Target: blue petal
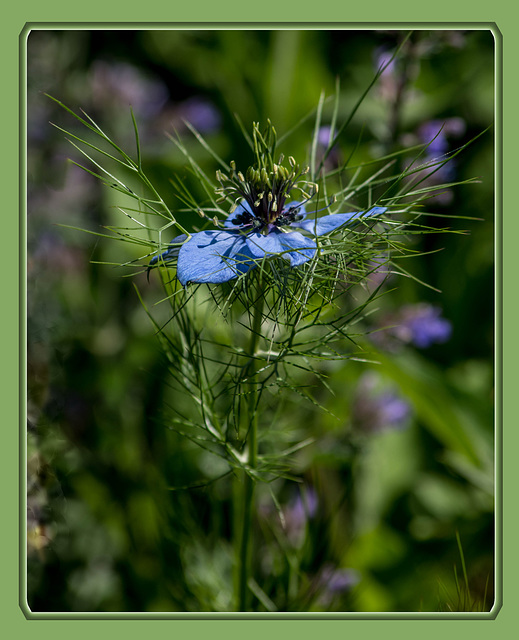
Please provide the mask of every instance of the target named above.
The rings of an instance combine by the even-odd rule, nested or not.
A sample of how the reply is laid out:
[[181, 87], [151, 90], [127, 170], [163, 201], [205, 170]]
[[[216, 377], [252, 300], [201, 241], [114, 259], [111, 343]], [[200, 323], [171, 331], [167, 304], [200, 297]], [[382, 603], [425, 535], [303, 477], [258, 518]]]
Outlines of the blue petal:
[[298, 213], [304, 216], [308, 215], [304, 204], [302, 204], [298, 201], [292, 201], [287, 203], [286, 203], [283, 209], [283, 213], [285, 214], [287, 213], [291, 210], [298, 209]]
[[188, 282], [203, 283], [220, 283], [228, 281], [247, 271], [254, 266], [253, 257], [246, 244], [246, 236], [239, 232], [218, 230], [214, 231], [205, 231], [193, 234], [189, 241], [182, 245], [178, 254], [177, 277], [184, 287]]
[[292, 228], [300, 228], [317, 236], [328, 234], [354, 219], [375, 215], [381, 215], [388, 209], [384, 207], [374, 207], [366, 212], [357, 212], [332, 214], [313, 219], [311, 217], [299, 222], [291, 224]]
[[224, 223], [224, 227], [236, 227], [237, 225], [231, 221], [244, 212], [246, 212], [252, 215], [252, 211], [249, 205], [246, 200], [242, 200], [242, 201], [232, 213], [229, 213]]
[[271, 232], [266, 235], [256, 232], [251, 233], [246, 236], [246, 240], [247, 246], [253, 256], [257, 258], [261, 258], [271, 255], [278, 255], [290, 261], [291, 266], [296, 266], [305, 262], [311, 259], [315, 253], [316, 245], [313, 240], [304, 236], [298, 232], [292, 232], [284, 233], [274, 228]]
[[171, 261], [177, 257], [180, 249], [180, 245], [186, 240], [187, 236], [186, 234], [181, 234], [173, 239], [170, 244], [167, 250], [158, 256], [152, 258], [149, 264], [151, 266], [158, 263], [160, 258], [164, 262]]

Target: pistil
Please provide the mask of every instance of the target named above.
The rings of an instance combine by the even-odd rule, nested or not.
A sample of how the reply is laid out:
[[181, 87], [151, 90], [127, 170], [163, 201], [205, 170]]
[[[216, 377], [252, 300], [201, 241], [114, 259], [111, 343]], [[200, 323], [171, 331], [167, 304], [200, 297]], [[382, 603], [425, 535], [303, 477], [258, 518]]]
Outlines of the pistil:
[[286, 208], [286, 202], [292, 190], [298, 190], [305, 200], [309, 200], [317, 191], [317, 185], [302, 179], [309, 171], [309, 167], [301, 168], [291, 155], [288, 159], [289, 167], [283, 165], [284, 155], [280, 156], [276, 164], [273, 159], [276, 140], [276, 133], [269, 121], [267, 129], [262, 135], [259, 131], [258, 124], [254, 124], [253, 132], [255, 157], [257, 161], [256, 165], [248, 168], [245, 174], [236, 170], [236, 163], [231, 161], [228, 176], [218, 169], [216, 176], [220, 186], [216, 189], [216, 193], [221, 196], [218, 202], [232, 200], [230, 214], [243, 202], [247, 203], [251, 213], [243, 211], [230, 221], [236, 225], [252, 225], [256, 228], [263, 229], [269, 225], [282, 226], [298, 220], [296, 209]]

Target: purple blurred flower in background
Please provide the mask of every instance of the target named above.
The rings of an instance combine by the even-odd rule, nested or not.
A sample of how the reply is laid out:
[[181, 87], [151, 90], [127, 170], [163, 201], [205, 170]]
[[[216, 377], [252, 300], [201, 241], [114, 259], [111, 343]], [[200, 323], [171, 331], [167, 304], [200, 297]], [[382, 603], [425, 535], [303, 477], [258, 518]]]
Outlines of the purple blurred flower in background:
[[[331, 136], [332, 132], [331, 126], [327, 125], [319, 127], [317, 140], [318, 142], [318, 152], [322, 157], [328, 148], [328, 147], [333, 141]], [[328, 153], [324, 162], [324, 166], [328, 171], [336, 168], [341, 164], [341, 153], [338, 145], [334, 144]], [[337, 131], [335, 131], [334, 136], [336, 135]]]
[[265, 519], [272, 520], [280, 522], [288, 540], [295, 546], [300, 546], [304, 541], [307, 526], [309, 521], [313, 519], [317, 514], [319, 506], [319, 500], [316, 491], [310, 486], [303, 486], [302, 488], [298, 488], [286, 505], [282, 507], [281, 512], [277, 509], [274, 509], [274, 505], [271, 500], [267, 501], [260, 505], [260, 512]]
[[450, 322], [441, 316], [442, 311], [439, 307], [424, 303], [403, 306], [397, 313], [388, 314], [381, 319], [378, 326], [385, 327], [371, 335], [372, 342], [385, 349], [394, 351], [404, 344], [411, 344], [419, 348], [426, 348], [432, 345], [446, 342], [452, 334], [452, 326]]
[[[466, 129], [466, 122], [461, 117], [447, 117], [443, 119], [433, 119], [425, 121], [413, 132], [405, 132], [401, 112], [405, 105], [424, 97], [413, 81], [419, 71], [422, 56], [432, 54], [443, 40], [442, 35], [433, 35], [433, 37], [424, 37], [417, 41], [407, 41], [402, 52], [394, 58], [395, 50], [388, 50], [385, 45], [375, 49], [373, 56], [373, 66], [378, 71], [383, 69], [377, 84], [377, 89], [382, 100], [388, 103], [388, 117], [386, 134], [392, 145], [397, 142], [405, 146], [412, 146], [421, 143], [427, 146], [419, 158], [408, 158], [409, 162], [424, 164], [413, 174], [411, 181], [420, 180], [421, 187], [437, 185], [453, 181], [456, 174], [455, 161], [448, 156], [451, 146], [451, 140], [463, 136]], [[447, 189], [434, 197], [439, 204], [448, 204], [452, 201], [453, 193]], [[448, 46], [462, 46], [463, 39], [450, 41]], [[380, 135], [385, 135], [382, 127]]]
[[381, 76], [384, 77], [389, 77], [394, 75], [396, 67], [396, 59], [394, 58], [395, 52], [391, 51], [384, 47], [378, 47], [375, 52], [375, 66], [376, 70], [383, 69]]
[[186, 99], [175, 103], [170, 102], [162, 112], [159, 119], [160, 127], [164, 130], [171, 130], [172, 128], [177, 132], [181, 133], [187, 131], [186, 122], [190, 123], [197, 131], [204, 135], [216, 133], [221, 129], [222, 123], [222, 117], [220, 112], [216, 106], [208, 99], [201, 95], [194, 95]]
[[200, 132], [205, 134], [215, 132], [220, 129], [222, 120], [221, 115], [217, 108], [210, 101], [203, 97], [199, 96], [193, 96], [177, 105], [175, 112], [175, 120], [186, 120], [191, 124]]
[[[436, 119], [426, 121], [418, 128], [414, 134], [403, 136], [403, 144], [412, 145], [418, 142], [427, 146], [418, 161], [422, 166], [422, 170], [413, 175], [413, 180], [421, 178], [420, 187], [432, 186], [453, 181], [456, 177], [456, 158], [449, 158], [449, 154], [452, 150], [452, 140], [463, 136], [466, 129], [466, 123], [461, 117], [451, 117], [444, 120]], [[444, 205], [451, 203], [453, 196], [452, 190], [446, 189], [434, 195], [436, 203]]]
[[450, 322], [441, 316], [441, 308], [426, 304], [420, 304], [418, 305], [407, 306], [402, 309], [402, 323], [400, 327], [400, 339], [406, 339], [419, 348], [426, 348], [435, 343], [444, 343], [450, 338], [452, 331], [452, 326]]
[[288, 539], [295, 545], [298, 546], [303, 542], [306, 528], [308, 521], [314, 518], [318, 509], [318, 497], [316, 491], [311, 487], [306, 487], [305, 490], [299, 490], [286, 507], [283, 512], [284, 518], [284, 529]]
[[337, 568], [330, 564], [325, 564], [318, 577], [318, 588], [320, 589], [319, 602], [325, 606], [329, 606], [334, 598], [349, 591], [360, 582], [360, 574], [356, 570], [347, 568]]
[[392, 271], [389, 263], [389, 259], [387, 255], [381, 255], [369, 261], [369, 270], [366, 276], [365, 285], [368, 290], [373, 291], [387, 282], [387, 280], [391, 278]]
[[396, 73], [396, 58], [392, 58], [395, 54], [394, 49], [392, 52], [384, 46], [380, 47], [377, 47], [373, 56], [373, 66], [376, 72], [384, 68], [380, 77], [381, 89], [384, 92], [384, 82], [387, 81], [392, 82], [393, 79]]
[[115, 63], [98, 60], [92, 66], [90, 71], [91, 81], [91, 92], [94, 105], [99, 108], [111, 111], [120, 111], [122, 107], [132, 107], [139, 119], [139, 125], [145, 136], [155, 135], [169, 129], [173, 126], [177, 131], [186, 129], [184, 121], [188, 121], [200, 132], [204, 134], [213, 133], [221, 128], [221, 115], [217, 108], [206, 98], [196, 95], [175, 103], [165, 83], [159, 78], [153, 76], [128, 63]]
[[390, 103], [394, 103], [398, 98], [402, 82], [399, 57], [393, 57], [396, 51], [387, 49], [384, 45], [376, 49], [373, 56], [373, 66], [376, 72], [383, 69], [377, 84], [377, 89], [382, 99]]
[[[459, 138], [464, 134], [466, 127], [465, 121], [461, 118], [457, 117], [448, 118], [444, 121], [438, 119], [428, 121], [422, 124], [418, 131], [418, 137], [421, 142], [428, 145], [425, 151], [426, 161], [433, 162], [438, 162], [444, 160], [450, 149], [449, 138]], [[455, 160], [451, 160], [447, 163], [437, 167], [435, 172], [430, 178], [430, 182], [439, 183], [452, 180], [455, 175]]]
[[77, 247], [70, 246], [65, 243], [64, 239], [55, 232], [51, 231], [44, 231], [37, 238], [37, 242], [29, 256], [27, 263], [28, 272], [35, 277], [41, 277], [44, 273], [47, 277], [52, 273], [59, 275], [61, 281], [63, 278], [63, 273], [66, 272], [69, 276], [76, 272], [80, 272], [84, 269], [85, 261], [85, 257]]
[[128, 63], [116, 62], [109, 62], [101, 60], [95, 60], [90, 70], [91, 78], [91, 89], [93, 102], [96, 107], [107, 108], [118, 110], [122, 107], [131, 106], [137, 115], [146, 120], [156, 117], [169, 99], [169, 93], [165, 84], [159, 79]]
[[352, 408], [352, 419], [354, 427], [358, 430], [368, 433], [375, 433], [387, 430], [405, 428], [411, 415], [411, 405], [393, 388], [381, 388], [380, 377], [372, 371], [362, 376], [357, 387]]
[[327, 148], [331, 141], [331, 126], [326, 125], [321, 127], [318, 131], [318, 142], [322, 147]]

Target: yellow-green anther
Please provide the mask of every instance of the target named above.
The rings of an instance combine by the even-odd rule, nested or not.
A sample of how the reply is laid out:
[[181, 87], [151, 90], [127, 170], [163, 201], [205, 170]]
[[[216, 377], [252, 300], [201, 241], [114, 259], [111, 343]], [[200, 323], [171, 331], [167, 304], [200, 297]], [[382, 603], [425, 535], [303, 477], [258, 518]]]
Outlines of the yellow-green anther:
[[220, 170], [218, 168], [216, 171], [216, 178], [218, 182], [222, 182], [223, 178], [223, 176]]
[[236, 164], [234, 160], [231, 160], [230, 163], [231, 170], [234, 171], [236, 170]]
[[205, 213], [200, 209], [198, 209], [197, 212], [199, 216], [203, 218], [205, 217]]
[[270, 184], [267, 171], [266, 170], [264, 167], [262, 167], [260, 173], [260, 179], [262, 183], [270, 186]]
[[245, 179], [242, 173], [240, 172], [237, 173], [238, 177], [241, 182], [245, 182]]
[[275, 197], [272, 205], [272, 211], [277, 212], [277, 200]]
[[308, 165], [307, 167], [306, 167], [302, 170], [301, 174], [304, 175], [308, 173], [310, 169]]
[[229, 213], [233, 213], [236, 209], [238, 205], [237, 201], [236, 203], [235, 201], [230, 208]]
[[254, 180], [254, 176], [255, 172], [253, 168], [249, 166], [247, 169], [246, 173], [246, 177], [248, 182], [253, 182]]
[[288, 159], [292, 168], [294, 168], [296, 164], [295, 158], [291, 156], [290, 155]]
[[269, 203], [271, 203], [273, 199], [272, 192], [269, 192], [267, 198]]
[[217, 216], [215, 215], [213, 218], [213, 222], [215, 226], [218, 226], [219, 220]]

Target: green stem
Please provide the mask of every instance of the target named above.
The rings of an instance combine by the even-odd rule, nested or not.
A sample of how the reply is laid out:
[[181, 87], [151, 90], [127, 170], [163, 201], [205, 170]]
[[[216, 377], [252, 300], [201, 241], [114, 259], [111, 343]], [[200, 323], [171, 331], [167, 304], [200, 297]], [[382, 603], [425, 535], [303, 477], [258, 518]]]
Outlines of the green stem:
[[[241, 534], [238, 540], [237, 554], [238, 558], [237, 593], [237, 606], [239, 611], [248, 611], [249, 595], [248, 583], [251, 572], [251, 537], [255, 479], [251, 474], [244, 471], [243, 476], [242, 494], [237, 494], [237, 499], [242, 498], [241, 520]], [[258, 451], [257, 434], [258, 421], [256, 407], [256, 390], [257, 386], [256, 375], [258, 368], [258, 361], [255, 354], [259, 340], [263, 310], [263, 297], [260, 277], [259, 289], [260, 295], [254, 306], [251, 331], [251, 338], [248, 352], [250, 360], [243, 377], [249, 379], [248, 408], [249, 427], [247, 433], [248, 467], [252, 471], [256, 468]]]

